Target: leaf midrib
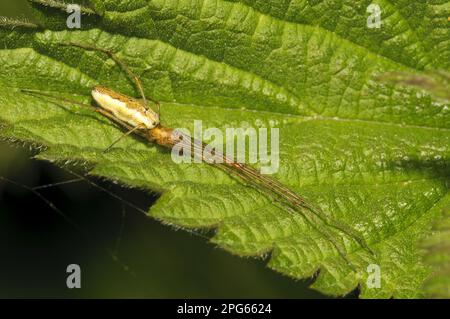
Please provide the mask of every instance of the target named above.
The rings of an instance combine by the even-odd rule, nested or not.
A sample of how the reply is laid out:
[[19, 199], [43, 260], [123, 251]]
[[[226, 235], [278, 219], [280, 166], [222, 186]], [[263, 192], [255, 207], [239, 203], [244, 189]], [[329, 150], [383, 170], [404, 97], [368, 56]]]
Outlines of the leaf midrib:
[[[244, 111], [257, 114], [267, 114], [290, 118], [293, 121], [288, 123], [285, 125], [300, 124], [316, 121], [343, 122], [356, 123], [377, 125], [405, 129], [422, 129], [450, 133], [450, 128], [442, 127], [437, 127], [422, 125], [407, 124], [391, 122], [386, 122], [374, 120], [341, 118], [335, 116], [329, 117], [320, 115], [310, 116], [305, 116], [296, 114], [277, 112], [269, 111], [265, 110], [263, 111], [252, 109], [244, 109]], [[182, 106], [195, 107], [199, 109], [213, 110], [213, 109], [229, 111], [243, 111], [239, 108], [212, 106], [206, 106], [194, 103], [185, 103], [161, 100], [160, 99], [161, 104], [165, 103], [176, 106]], [[90, 96], [76, 93], [72, 91], [53, 91], [45, 90], [46, 93], [54, 93], [56, 98], [58, 94], [64, 93], [69, 94], [86, 99], [91, 97]], [[54, 59], [45, 55], [47, 57], [70, 68], [76, 69], [62, 61]], [[17, 90], [16, 86], [2, 85], [3, 87], [12, 89], [13, 90]], [[81, 73], [85, 76], [90, 79], [89, 75], [78, 70]], [[41, 54], [40, 52], [35, 51], [36, 53]]]

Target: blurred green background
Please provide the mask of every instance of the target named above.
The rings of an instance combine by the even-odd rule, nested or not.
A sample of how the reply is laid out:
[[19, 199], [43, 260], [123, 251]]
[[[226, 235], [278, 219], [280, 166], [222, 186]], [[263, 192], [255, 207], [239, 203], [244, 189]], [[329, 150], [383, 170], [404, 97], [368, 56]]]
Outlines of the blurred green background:
[[[208, 243], [205, 239], [183, 231], [177, 231], [143, 215], [84, 182], [69, 184], [40, 190], [45, 198], [55, 204], [65, 216], [60, 215], [29, 190], [0, 179], [0, 297], [52, 297], [69, 298], [73, 297], [90, 298], [96, 297], [155, 298], [319, 298], [324, 296], [306, 287], [313, 281], [295, 281], [270, 270], [265, 266], [266, 260], [236, 257]], [[31, 159], [34, 153], [21, 145], [14, 146], [0, 142], [0, 176], [31, 187], [64, 181], [74, 178], [70, 174], [50, 164]], [[33, 20], [31, 10], [26, 0], [0, 0], [0, 15]], [[127, 190], [106, 182], [95, 181], [146, 210], [156, 197], [142, 192]], [[80, 264], [82, 273], [82, 288], [70, 290], [66, 286], [66, 266], [73, 263]], [[69, 218], [75, 222], [75, 227], [64, 218]]]

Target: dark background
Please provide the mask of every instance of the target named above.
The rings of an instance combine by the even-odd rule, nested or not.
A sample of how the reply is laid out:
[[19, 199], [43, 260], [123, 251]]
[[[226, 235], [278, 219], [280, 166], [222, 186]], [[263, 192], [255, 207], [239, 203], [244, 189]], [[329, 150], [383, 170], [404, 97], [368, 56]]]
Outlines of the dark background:
[[[90, 298], [94, 297], [179, 298], [315, 298], [323, 296], [307, 287], [312, 281], [295, 281], [272, 271], [264, 266], [267, 261], [234, 256], [209, 243], [203, 238], [184, 231], [177, 231], [145, 216], [93, 187], [84, 181], [40, 190], [44, 197], [56, 205], [63, 215], [61, 215], [23, 185], [33, 187], [73, 179], [69, 173], [48, 163], [31, 159], [34, 153], [21, 145], [12, 146], [0, 141], [0, 298], [20, 297], [75, 297]], [[94, 180], [102, 186], [146, 210], [156, 198], [143, 192], [126, 190], [115, 185]], [[0, 0], [0, 16], [32, 17], [26, 0]], [[69, 290], [66, 286], [66, 267], [71, 263], [79, 264], [82, 272], [82, 288]], [[4, 177], [21, 185], [6, 182]]]

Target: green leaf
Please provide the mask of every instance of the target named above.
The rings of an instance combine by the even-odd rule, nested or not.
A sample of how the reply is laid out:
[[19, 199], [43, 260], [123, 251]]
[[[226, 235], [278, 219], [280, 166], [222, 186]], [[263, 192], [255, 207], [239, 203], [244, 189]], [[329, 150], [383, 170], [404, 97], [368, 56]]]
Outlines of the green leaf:
[[[25, 141], [44, 148], [38, 157], [62, 165], [69, 162], [78, 163], [94, 174], [132, 186], [161, 192], [161, 197], [149, 211], [149, 215], [171, 225], [193, 228], [218, 228], [212, 241], [220, 247], [240, 256], [269, 256], [268, 267], [294, 278], [317, 277], [313, 287], [329, 295], [344, 295], [359, 286], [362, 298], [421, 297], [421, 286], [432, 269], [423, 262], [416, 242], [431, 233], [431, 226], [443, 207], [449, 204], [450, 148], [450, 115], [448, 102], [437, 100], [419, 89], [381, 82], [376, 77], [387, 72], [406, 72], [420, 75], [434, 69], [449, 70], [449, 29], [447, 25], [448, 1], [379, 1], [382, 11], [382, 29], [366, 28], [368, 1], [253, 1], [165, 0], [141, 1], [109, 0], [89, 3], [99, 16], [86, 15], [82, 31], [65, 30], [66, 14], [60, 9], [35, 5], [40, 11], [41, 24], [50, 30], [38, 31], [21, 27], [0, 31], [0, 120], [5, 124], [0, 134], [6, 139]], [[360, 232], [376, 255], [371, 255], [351, 238], [335, 230], [330, 230], [334, 240], [342, 246], [349, 264], [319, 230], [325, 226], [308, 223], [300, 214], [293, 215], [264, 195], [207, 164], [174, 164], [168, 151], [133, 138], [124, 139], [108, 153], [101, 152], [123, 133], [103, 117], [73, 104], [52, 102], [20, 93], [20, 88], [50, 91], [55, 95], [90, 103], [90, 89], [98, 83], [129, 95], [138, 95], [131, 83], [114, 63], [100, 54], [57, 44], [70, 41], [94, 45], [116, 52], [142, 79], [146, 94], [162, 101], [162, 117], [164, 126], [193, 128], [193, 120], [202, 119], [204, 127], [277, 126], [280, 130], [280, 169], [275, 177], [318, 206], [331, 217]], [[381, 269], [381, 288], [371, 288], [366, 284], [373, 274], [367, 270], [372, 263]]]
[[426, 281], [424, 287], [427, 296], [434, 298], [450, 298], [450, 209], [448, 206], [443, 212], [442, 218], [438, 219], [434, 226], [435, 233], [424, 241], [423, 245], [427, 250], [425, 261], [427, 263], [433, 267], [434, 271]]

